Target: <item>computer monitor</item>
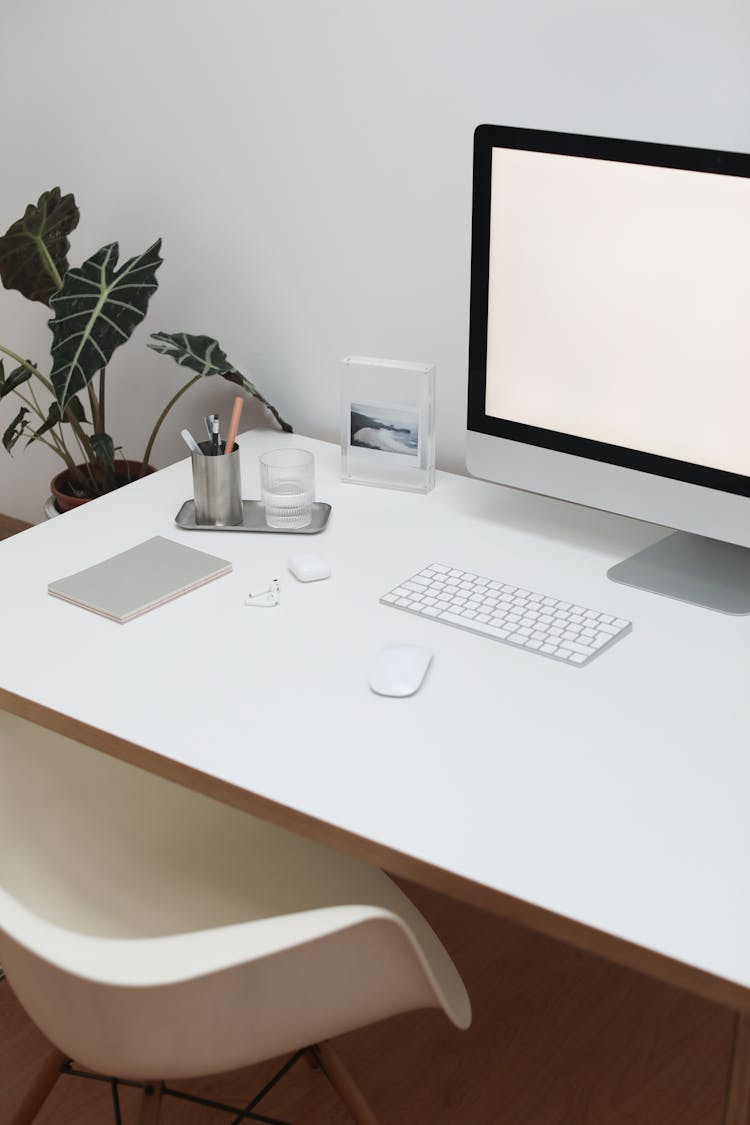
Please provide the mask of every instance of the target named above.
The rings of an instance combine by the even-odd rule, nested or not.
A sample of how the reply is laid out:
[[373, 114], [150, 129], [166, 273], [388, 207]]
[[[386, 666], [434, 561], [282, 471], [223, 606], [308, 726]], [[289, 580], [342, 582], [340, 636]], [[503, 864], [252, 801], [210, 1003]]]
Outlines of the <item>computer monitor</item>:
[[478, 477], [656, 523], [684, 532], [611, 569], [611, 578], [731, 612], [750, 612], [750, 313], [750, 156], [736, 153], [481, 124], [475, 132], [472, 241], [467, 468]]

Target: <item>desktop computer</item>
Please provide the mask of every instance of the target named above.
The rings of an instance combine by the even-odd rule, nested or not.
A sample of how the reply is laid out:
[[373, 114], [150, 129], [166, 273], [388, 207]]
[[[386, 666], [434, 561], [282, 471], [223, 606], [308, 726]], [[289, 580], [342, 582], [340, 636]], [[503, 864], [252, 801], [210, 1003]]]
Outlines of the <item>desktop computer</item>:
[[731, 613], [750, 613], [750, 158], [736, 153], [483, 124], [475, 132], [472, 240], [467, 466], [474, 476], [678, 529], [676, 533], [611, 569], [610, 578]]

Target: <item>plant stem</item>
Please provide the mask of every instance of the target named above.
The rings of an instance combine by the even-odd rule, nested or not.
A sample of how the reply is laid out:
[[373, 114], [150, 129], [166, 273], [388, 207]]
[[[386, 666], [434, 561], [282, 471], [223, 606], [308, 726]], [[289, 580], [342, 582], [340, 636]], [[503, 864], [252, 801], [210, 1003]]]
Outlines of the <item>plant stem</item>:
[[87, 384], [87, 389], [92, 418], [92, 425], [95, 433], [102, 432], [100, 421], [100, 405], [95, 392], [92, 381]]
[[78, 420], [74, 418], [66, 406], [66, 415], [67, 419], [70, 424], [82, 454], [84, 462], [88, 463], [93, 457], [93, 453], [88, 438], [82, 429]]
[[47, 390], [54, 394], [54, 389], [50, 381], [35, 367], [32, 364], [10, 349], [0, 344], [0, 352], [4, 353], [28, 370], [41, 381]]
[[[60, 436], [56, 435], [54, 429], [49, 431], [51, 440], [47, 440], [41, 437], [33, 436], [30, 440], [42, 442], [59, 455], [69, 469], [75, 469], [75, 464], [67, 449], [64, 439]], [[20, 401], [35, 413], [42, 423], [45, 421], [45, 416], [40, 406], [31, 384], [29, 384], [30, 399], [25, 396], [18, 388], [13, 391]]]
[[[63, 433], [57, 434], [54, 428], [49, 431], [51, 440], [54, 444], [50, 445], [61, 458], [64, 462], [69, 470], [75, 471], [75, 463], [67, 448]], [[26, 404], [30, 406], [38, 416], [43, 423], [45, 418], [34, 391], [33, 387], [29, 382], [29, 392], [33, 401], [30, 403], [17, 389], [15, 392]], [[39, 436], [33, 440], [43, 441], [46, 444], [51, 444]]]
[[105, 432], [105, 384], [106, 368], [102, 368], [99, 373], [99, 393], [98, 397], [99, 403], [99, 414], [100, 432]]
[[[86, 462], [94, 458], [89, 441], [80, 424], [67, 405], [64, 412], [82, 451]], [[37, 368], [28, 361], [22, 358], [19, 354], [0, 344], [0, 352], [9, 356], [40, 380], [46, 389], [56, 398], [54, 388], [50, 380], [43, 375]], [[76, 465], [73, 463], [67, 466], [77, 473]], [[68, 463], [61, 450], [60, 455]]]
[[[40, 442], [49, 448], [61, 458], [68, 469], [75, 473], [76, 466], [66, 447], [52, 431], [49, 431], [51, 440], [41, 436], [36, 436], [27, 422], [23, 432], [29, 432], [29, 441]], [[14, 392], [20, 400], [44, 421], [44, 416], [36, 402], [32, 402], [19, 392]]]
[[202, 378], [200, 374], [195, 376], [185, 384], [169, 401], [159, 416], [148, 440], [143, 457], [143, 461], [141, 471], [141, 476], [147, 464], [148, 464], [152, 449], [159, 430], [166, 416], [176, 402], [191, 386]]
[[31, 399], [28, 399], [20, 390], [16, 388], [13, 393], [30, 409], [39, 417], [40, 421], [44, 422], [44, 416], [33, 392], [30, 387]]
[[67, 469], [74, 469], [75, 467], [71, 458], [69, 464], [67, 459], [62, 454], [58, 447], [50, 441], [43, 437], [35, 437], [34, 440], [40, 442], [45, 445], [64, 459]]
[[[29, 362], [13, 351], [0, 344], [0, 351], [13, 359], [39, 379], [48, 391], [56, 398], [53, 385], [40, 371]], [[67, 405], [64, 412], [84, 452], [86, 459], [92, 458], [93, 454], [89, 442], [78, 421], [71, 413]]]

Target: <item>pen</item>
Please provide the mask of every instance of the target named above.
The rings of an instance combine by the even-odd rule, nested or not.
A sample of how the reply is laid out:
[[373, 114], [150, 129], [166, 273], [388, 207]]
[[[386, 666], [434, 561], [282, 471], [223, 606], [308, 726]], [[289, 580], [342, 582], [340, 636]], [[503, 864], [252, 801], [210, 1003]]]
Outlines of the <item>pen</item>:
[[203, 455], [203, 452], [198, 444], [187, 429], [183, 429], [180, 434], [192, 453]]
[[213, 417], [211, 443], [211, 455], [215, 456], [219, 454], [220, 451], [219, 446], [219, 416], [215, 413]]
[[206, 430], [209, 441], [212, 437], [212, 431], [214, 415], [210, 414], [204, 417], [204, 423]]
[[224, 455], [228, 454], [233, 451], [236, 439], [238, 428], [240, 415], [243, 404], [243, 400], [242, 396], [236, 396], [234, 400], [227, 438], [224, 448]]

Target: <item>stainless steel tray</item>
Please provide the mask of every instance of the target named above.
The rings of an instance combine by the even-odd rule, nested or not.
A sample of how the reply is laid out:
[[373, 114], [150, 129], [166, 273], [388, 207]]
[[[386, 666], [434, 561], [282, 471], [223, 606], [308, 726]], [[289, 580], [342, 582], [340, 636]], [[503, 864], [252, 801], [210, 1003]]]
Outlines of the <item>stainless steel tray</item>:
[[312, 520], [308, 526], [297, 529], [281, 529], [267, 526], [265, 519], [265, 508], [260, 500], [243, 500], [243, 522], [236, 525], [219, 527], [196, 523], [194, 499], [189, 499], [183, 503], [175, 518], [176, 526], [188, 530], [220, 531], [225, 532], [254, 532], [278, 534], [315, 534], [320, 532], [326, 527], [331, 511], [331, 505], [327, 503], [314, 502], [312, 508]]

